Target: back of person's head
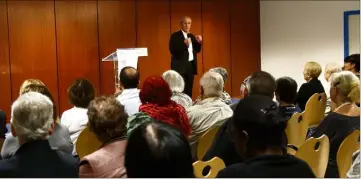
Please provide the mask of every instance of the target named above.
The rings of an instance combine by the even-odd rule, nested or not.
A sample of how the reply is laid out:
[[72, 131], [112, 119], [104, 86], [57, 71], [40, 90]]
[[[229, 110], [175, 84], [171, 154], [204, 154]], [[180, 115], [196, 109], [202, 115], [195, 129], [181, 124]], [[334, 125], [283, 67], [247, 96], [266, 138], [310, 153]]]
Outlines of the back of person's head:
[[[331, 100], [334, 101], [337, 95], [338, 96], [344, 101], [342, 102], [353, 102], [359, 104], [360, 102], [360, 81], [358, 77], [356, 75], [349, 71], [343, 71], [334, 74], [331, 79], [331, 90], [330, 92]], [[331, 91], [333, 90], [332, 88], [336, 88], [337, 90], [335, 91]]]
[[344, 60], [345, 66], [345, 70], [347, 70], [351, 71], [353, 68], [355, 71], [356, 72], [360, 72], [360, 54], [354, 54], [347, 56]]
[[50, 99], [44, 95], [37, 92], [28, 92], [19, 96], [19, 98], [12, 104], [11, 117], [12, 115], [11, 123], [12, 131], [13, 135], [19, 137], [19, 141], [23, 143], [28, 142], [34, 140], [42, 139], [46, 139], [50, 135], [52, 131], [53, 115], [53, 105]]
[[214, 67], [216, 68], [212, 68], [208, 71], [213, 72], [215, 72], [220, 74], [221, 75], [224, 82], [225, 83], [228, 77], [228, 73], [226, 69], [222, 67]]
[[297, 94], [297, 82], [293, 79], [289, 77], [281, 77], [276, 80], [276, 88], [275, 92], [276, 96], [278, 102], [284, 102], [288, 104], [293, 104], [296, 98]]
[[177, 72], [173, 70], [169, 70], [165, 72], [164, 72], [162, 76], [163, 79], [168, 83], [170, 88], [172, 92], [180, 93], [184, 91], [184, 89], [185, 85], [184, 80], [181, 75]]
[[127, 176], [131, 178], [139, 178], [143, 177], [152, 178], [161, 178], [165, 177], [174, 178], [193, 178], [193, 171], [191, 149], [187, 138], [178, 130], [166, 124], [155, 121], [150, 121], [142, 124], [132, 131], [128, 139], [125, 157], [125, 165], [127, 172]]
[[125, 89], [139, 88], [138, 87], [140, 78], [140, 74], [139, 74], [138, 70], [133, 67], [128, 66], [123, 68], [122, 68], [119, 75], [119, 80], [121, 84], [121, 86]]
[[329, 81], [329, 77], [330, 78], [332, 74], [342, 71], [342, 66], [336, 63], [330, 63], [326, 64], [324, 72], [324, 74], [326, 81]]
[[83, 108], [87, 108], [91, 100], [93, 100], [95, 96], [95, 90], [91, 82], [86, 79], [76, 79], [68, 89], [67, 94], [68, 92], [68, 99], [70, 103], [77, 107]]
[[252, 74], [248, 81], [247, 86], [248, 91], [248, 95], [264, 95], [273, 98], [276, 86], [276, 82], [274, 77], [270, 74], [267, 72], [263, 71], [259, 71]]
[[44, 95], [50, 99], [53, 105], [53, 117], [54, 121], [56, 121], [58, 117], [57, 114], [57, 109], [55, 103], [55, 101], [51, 93], [47, 87], [41, 84], [29, 84], [31, 85], [27, 85], [22, 91], [21, 95], [22, 95], [29, 92], [36, 92], [40, 93]]
[[109, 97], [101, 96], [103, 97], [98, 97], [91, 101], [88, 108], [87, 114], [89, 118], [88, 126], [90, 131], [94, 132], [97, 137], [101, 142], [105, 143], [117, 138], [124, 137], [126, 136], [126, 127], [128, 115], [125, 111], [124, 106], [119, 103], [114, 97]]
[[23, 94], [25, 92], [23, 92], [26, 87], [27, 86], [32, 84], [41, 85], [45, 86], [45, 84], [41, 81], [38, 79], [28, 79], [26, 80], [21, 84], [19, 92], [19, 95]]
[[221, 96], [223, 91], [224, 86], [224, 82], [222, 77], [219, 73], [213, 72], [207, 72], [206, 71], [200, 80], [200, 84], [202, 92], [204, 96]]
[[172, 93], [167, 82], [161, 77], [157, 76], [152, 76], [147, 78], [144, 82], [139, 94], [140, 99], [142, 103], [142, 104], [151, 103], [155, 104], [162, 105], [168, 104], [171, 100]]
[[263, 152], [267, 149], [272, 148], [277, 148], [281, 150], [284, 147], [287, 140], [284, 133], [287, 123], [279, 114], [278, 108], [276, 104], [269, 97], [262, 95], [250, 95], [241, 100], [235, 109], [234, 114], [231, 120], [231, 132], [235, 140], [235, 145], [240, 155], [246, 158], [254, 157], [254, 156]]
[[322, 73], [322, 69], [319, 63], [313, 61], [309, 61], [308, 63], [307, 61], [304, 67], [304, 77], [306, 80], [309, 79], [317, 79], [320, 75]]

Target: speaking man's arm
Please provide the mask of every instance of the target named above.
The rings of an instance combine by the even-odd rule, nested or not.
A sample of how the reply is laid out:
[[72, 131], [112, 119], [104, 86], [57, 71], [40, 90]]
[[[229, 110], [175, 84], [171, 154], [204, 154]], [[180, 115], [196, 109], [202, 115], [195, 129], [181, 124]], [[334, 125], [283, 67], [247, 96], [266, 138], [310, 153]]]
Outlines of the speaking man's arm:
[[187, 50], [187, 46], [183, 40], [184, 39], [177, 38], [176, 33], [173, 33], [170, 38], [169, 45], [169, 49], [172, 56], [178, 56], [183, 54], [185, 50], [186, 52]]
[[195, 35], [195, 40], [192, 45], [193, 45], [194, 49], [195, 52], [198, 53], [201, 51], [202, 43], [202, 36], [198, 35], [196, 37]]

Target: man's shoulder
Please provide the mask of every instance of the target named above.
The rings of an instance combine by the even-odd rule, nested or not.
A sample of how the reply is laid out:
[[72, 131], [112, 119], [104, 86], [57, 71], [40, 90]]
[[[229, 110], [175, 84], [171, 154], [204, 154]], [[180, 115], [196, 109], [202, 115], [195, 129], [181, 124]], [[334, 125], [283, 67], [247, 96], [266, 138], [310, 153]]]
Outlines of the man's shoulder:
[[175, 36], [182, 34], [182, 32], [183, 31], [179, 30], [174, 32], [171, 34], [172, 37]]

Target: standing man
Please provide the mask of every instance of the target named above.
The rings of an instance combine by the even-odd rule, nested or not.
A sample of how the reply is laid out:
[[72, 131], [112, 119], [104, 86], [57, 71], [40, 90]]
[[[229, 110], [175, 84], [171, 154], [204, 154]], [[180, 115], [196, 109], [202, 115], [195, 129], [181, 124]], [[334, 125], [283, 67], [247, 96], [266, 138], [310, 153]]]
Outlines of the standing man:
[[173, 33], [170, 38], [169, 44], [169, 48], [171, 55], [171, 69], [176, 71], [184, 78], [185, 86], [184, 93], [192, 97], [192, 91], [193, 87], [194, 75], [197, 74], [197, 53], [201, 52], [202, 37], [199, 35], [195, 36], [189, 32], [190, 30], [192, 22], [191, 17], [186, 16], [181, 19], [180, 24], [181, 26], [181, 30]]

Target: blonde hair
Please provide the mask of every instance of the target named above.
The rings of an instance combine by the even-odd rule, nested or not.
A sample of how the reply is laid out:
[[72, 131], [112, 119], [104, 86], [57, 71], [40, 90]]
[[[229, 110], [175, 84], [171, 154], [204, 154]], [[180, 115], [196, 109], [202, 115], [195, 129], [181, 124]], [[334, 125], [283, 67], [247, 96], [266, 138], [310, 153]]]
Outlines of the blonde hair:
[[25, 89], [27, 86], [35, 84], [36, 85], [40, 85], [45, 86], [45, 84], [41, 81], [38, 79], [28, 79], [26, 80], [21, 84], [19, 92], [19, 95], [23, 94]]
[[343, 72], [339, 72], [332, 75], [331, 84], [331, 86], [336, 88], [339, 89], [340, 93], [345, 100], [356, 103], [360, 103], [360, 83], [359, 79], [356, 75], [349, 71], [341, 71]]
[[316, 63], [318, 62], [311, 61], [309, 62], [307, 62], [304, 67], [304, 72], [308, 75], [313, 79], [315, 79], [319, 77], [322, 72], [322, 68], [321, 68], [320, 64]]

